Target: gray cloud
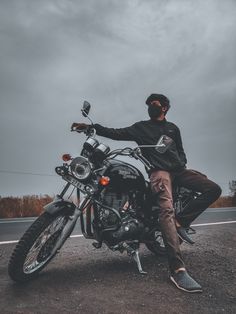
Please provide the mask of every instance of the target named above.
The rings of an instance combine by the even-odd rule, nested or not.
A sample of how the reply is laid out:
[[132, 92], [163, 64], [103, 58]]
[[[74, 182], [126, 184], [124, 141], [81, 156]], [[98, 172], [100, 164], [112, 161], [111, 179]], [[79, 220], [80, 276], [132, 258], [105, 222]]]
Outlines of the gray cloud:
[[[96, 121], [108, 126], [120, 127], [129, 125], [138, 120], [147, 118], [144, 100], [152, 91], [159, 91], [169, 96], [172, 104], [168, 119], [180, 126], [190, 166], [205, 172], [226, 189], [228, 180], [235, 179], [235, 102], [236, 96], [235, 25], [236, 5], [234, 1], [227, 0], [189, 1], [185, 0], [177, 1], [104, 1], [30, 1], [0, 1], [0, 84], [1, 106], [0, 127], [1, 165], [2, 170], [14, 170], [41, 173], [53, 173], [54, 166], [58, 164], [60, 154], [67, 151], [77, 154], [82, 144], [83, 138], [69, 132], [71, 122], [80, 120], [80, 105], [85, 98], [93, 104], [92, 115]], [[61, 180], [56, 177], [49, 177], [14, 175], [0, 173], [0, 194], [54, 193]], [[125, 144], [106, 140], [113, 148]]]

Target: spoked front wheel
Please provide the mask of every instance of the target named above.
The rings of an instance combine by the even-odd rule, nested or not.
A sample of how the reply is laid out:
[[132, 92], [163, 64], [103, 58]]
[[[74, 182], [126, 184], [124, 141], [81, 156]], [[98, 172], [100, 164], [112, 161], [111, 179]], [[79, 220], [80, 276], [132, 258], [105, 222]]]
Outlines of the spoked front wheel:
[[9, 262], [8, 269], [9, 276], [15, 281], [23, 282], [32, 278], [42, 270], [55, 255], [56, 253], [55, 247], [59, 240], [60, 240], [61, 234], [70, 216], [63, 214], [65, 213], [60, 213], [56, 216], [52, 216], [45, 212], [32, 224], [22, 237], [16, 246], [13, 252]]

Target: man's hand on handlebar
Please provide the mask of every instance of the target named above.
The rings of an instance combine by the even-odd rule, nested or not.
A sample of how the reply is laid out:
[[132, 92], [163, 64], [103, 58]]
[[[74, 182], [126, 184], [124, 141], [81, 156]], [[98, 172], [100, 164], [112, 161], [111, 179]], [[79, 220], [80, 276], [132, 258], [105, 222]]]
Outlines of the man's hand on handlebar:
[[83, 132], [87, 131], [90, 126], [90, 125], [83, 123], [76, 123], [74, 122], [71, 126], [71, 131]]

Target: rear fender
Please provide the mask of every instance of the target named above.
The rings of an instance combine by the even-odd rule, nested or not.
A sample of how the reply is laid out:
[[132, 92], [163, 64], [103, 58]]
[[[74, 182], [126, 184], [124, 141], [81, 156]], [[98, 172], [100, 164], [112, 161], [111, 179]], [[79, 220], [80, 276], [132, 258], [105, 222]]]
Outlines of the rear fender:
[[55, 215], [63, 211], [67, 212], [69, 214], [67, 215], [72, 215], [74, 212], [76, 207], [74, 203], [64, 200], [60, 198], [56, 198], [54, 201], [44, 206], [44, 211], [51, 215]]

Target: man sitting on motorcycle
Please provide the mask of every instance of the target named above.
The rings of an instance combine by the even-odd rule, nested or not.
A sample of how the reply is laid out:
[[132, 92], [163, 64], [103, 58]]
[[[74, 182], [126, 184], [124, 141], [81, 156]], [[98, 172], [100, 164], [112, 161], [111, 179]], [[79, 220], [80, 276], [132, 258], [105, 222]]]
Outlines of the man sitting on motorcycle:
[[[187, 231], [193, 221], [211, 204], [218, 199], [221, 193], [221, 188], [215, 183], [210, 180], [204, 175], [194, 170], [186, 169], [187, 159], [183, 148], [181, 136], [179, 128], [173, 123], [167, 121], [165, 117], [170, 107], [170, 103], [168, 98], [161, 94], [151, 94], [146, 101], [148, 108], [149, 120], [138, 122], [129, 127], [116, 129], [104, 127], [99, 124], [93, 125], [98, 135], [117, 140], [135, 141], [139, 145], [157, 145], [157, 148], [142, 148], [142, 153], [155, 168], [149, 174], [152, 191], [158, 194], [159, 205], [160, 209], [159, 219], [162, 230], [163, 239], [167, 250], [167, 254], [170, 271], [170, 280], [180, 289], [189, 292], [202, 292], [202, 288], [187, 272], [181, 255], [180, 246], [180, 238], [186, 242], [193, 244], [192, 239], [188, 236]], [[183, 211], [176, 216], [173, 207], [172, 185], [173, 181], [178, 185], [200, 193], [198, 197], [194, 199], [185, 207]], [[82, 130], [90, 126], [83, 123], [73, 123], [72, 126]], [[158, 146], [162, 149], [158, 151]]]

